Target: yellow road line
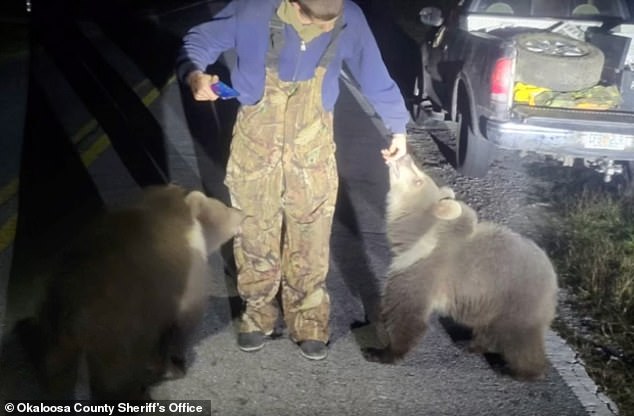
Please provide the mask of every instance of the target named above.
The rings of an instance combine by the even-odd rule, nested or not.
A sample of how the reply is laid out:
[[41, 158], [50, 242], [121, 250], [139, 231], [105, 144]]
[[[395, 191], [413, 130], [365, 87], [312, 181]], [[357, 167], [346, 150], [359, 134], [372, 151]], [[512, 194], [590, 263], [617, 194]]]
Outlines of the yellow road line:
[[148, 93], [142, 100], [145, 105], [148, 106], [159, 97], [160, 93], [157, 89], [153, 88], [148, 92]]
[[16, 194], [17, 194], [19, 181], [16, 177], [7, 184], [0, 189], [0, 206], [6, 202], [10, 199]]
[[73, 135], [71, 139], [74, 144], [78, 144], [80, 142], [99, 126], [95, 119], [91, 119], [90, 121], [86, 123]]
[[[106, 134], [102, 134], [86, 149], [80, 152], [80, 156], [84, 165], [88, 167], [106, 150], [110, 147], [111, 143], [109, 138]], [[13, 214], [0, 228], [0, 253], [4, 251], [13, 241], [15, 236], [17, 224], [17, 214]], [[0, 189], [0, 205], [5, 203], [17, 194], [19, 183], [19, 178], [14, 178]], [[77, 130], [71, 139], [74, 144], [78, 144], [99, 126], [95, 119], [92, 119]], [[153, 87], [142, 99], [143, 103], [148, 107], [160, 96], [161, 92]], [[173, 75], [165, 84], [166, 87], [171, 84], [177, 79]], [[144, 80], [135, 87], [135, 91], [139, 89], [149, 80]]]
[[[92, 119], [80, 127], [71, 139], [74, 144], [77, 144], [97, 128], [99, 127], [96, 119]], [[0, 206], [6, 202], [17, 193], [19, 180], [15, 178], [1, 188], [0, 189]], [[142, 102], [147, 106], [151, 105], [160, 95], [160, 91], [152, 87], [150, 91], [142, 98]], [[140, 82], [135, 88], [137, 92], [149, 82], [147, 79]], [[175, 76], [171, 76], [166, 83], [166, 87], [176, 81]], [[86, 157], [86, 158], [82, 156], [82, 159], [90, 159], [93, 163], [95, 158]], [[95, 150], [89, 149], [85, 152], [90, 152]]]
[[[110, 141], [107, 135], [103, 134], [84, 151], [80, 153], [82, 161], [86, 167], [90, 166], [102, 153], [110, 147]], [[12, 214], [4, 224], [0, 228], [0, 253], [7, 249], [12, 243], [15, 237], [17, 225], [18, 214]], [[2, 202], [5, 202], [4, 196], [5, 198], [4, 191], [8, 194], [10, 190], [9, 187], [14, 188], [17, 193], [18, 180], [16, 178], [7, 186], [1, 190], [2, 194]], [[11, 196], [10, 194], [7, 199], [8, 200]]]
[[86, 167], [90, 166], [103, 152], [109, 148], [111, 144], [109, 138], [106, 134], [102, 134], [92, 145], [80, 154], [82, 161]]
[[17, 214], [13, 214], [0, 228], [0, 253], [9, 247], [12, 243], [14, 239], [16, 233], [17, 219]]

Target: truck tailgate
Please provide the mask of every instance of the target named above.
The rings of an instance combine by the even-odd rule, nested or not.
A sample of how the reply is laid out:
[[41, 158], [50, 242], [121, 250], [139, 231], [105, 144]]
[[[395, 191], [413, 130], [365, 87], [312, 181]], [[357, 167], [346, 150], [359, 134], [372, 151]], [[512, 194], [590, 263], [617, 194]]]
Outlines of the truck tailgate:
[[630, 135], [634, 133], [634, 113], [621, 111], [589, 110], [559, 108], [528, 106], [530, 105], [515, 105], [512, 112], [515, 120], [520, 123], [535, 126], [568, 130], [577, 131], [588, 131], [601, 132]]

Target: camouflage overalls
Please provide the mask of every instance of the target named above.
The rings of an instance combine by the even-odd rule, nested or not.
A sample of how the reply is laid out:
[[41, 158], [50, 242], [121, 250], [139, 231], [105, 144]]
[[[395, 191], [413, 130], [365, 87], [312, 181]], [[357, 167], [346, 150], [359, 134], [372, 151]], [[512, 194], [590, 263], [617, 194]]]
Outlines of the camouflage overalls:
[[[238, 275], [238, 290], [247, 305], [240, 322], [240, 332], [261, 331], [268, 334], [273, 328], [278, 316], [276, 296], [280, 288], [285, 321], [291, 338], [296, 341], [313, 340], [328, 342], [330, 301], [325, 282], [329, 264], [329, 242], [338, 184], [333, 135], [333, 113], [323, 110], [321, 90], [324, 74], [336, 42], [331, 42], [311, 80], [296, 82], [280, 81], [275, 70], [277, 61], [273, 46], [269, 52], [264, 95], [260, 102], [251, 106], [242, 106], [237, 117], [225, 182], [229, 189], [233, 205], [248, 214], [240, 233], [234, 240], [234, 249]], [[337, 31], [333, 29], [333, 40], [337, 37]]]

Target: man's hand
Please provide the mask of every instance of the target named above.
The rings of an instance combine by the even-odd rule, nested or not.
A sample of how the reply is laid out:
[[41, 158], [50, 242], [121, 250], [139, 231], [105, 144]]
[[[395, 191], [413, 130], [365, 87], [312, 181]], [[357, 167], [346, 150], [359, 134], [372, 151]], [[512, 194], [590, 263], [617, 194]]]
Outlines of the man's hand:
[[393, 134], [391, 143], [389, 149], [382, 149], [381, 152], [383, 157], [387, 163], [399, 159], [404, 156], [407, 152], [406, 145], [406, 134]]
[[219, 97], [211, 90], [211, 85], [219, 81], [218, 76], [207, 74], [199, 70], [197, 70], [192, 72], [188, 75], [186, 80], [192, 92], [194, 99], [198, 101], [216, 101]]

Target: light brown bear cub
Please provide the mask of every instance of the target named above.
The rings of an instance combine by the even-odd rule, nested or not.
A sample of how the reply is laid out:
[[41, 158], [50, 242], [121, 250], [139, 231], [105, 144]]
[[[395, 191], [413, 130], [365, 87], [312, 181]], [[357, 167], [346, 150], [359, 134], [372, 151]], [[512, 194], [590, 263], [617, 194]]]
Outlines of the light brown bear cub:
[[185, 352], [193, 332], [202, 317], [207, 301], [205, 281], [211, 278], [207, 257], [236, 233], [243, 219], [243, 213], [197, 191], [186, 193], [181, 187], [170, 185], [146, 188], [138, 202], [128, 208], [107, 213], [88, 228], [64, 256], [59, 269], [52, 276], [50, 288], [38, 319], [22, 326], [22, 338], [31, 343], [31, 351], [42, 357], [39, 363], [49, 396], [56, 398], [72, 397], [81, 355], [86, 357], [92, 398], [114, 400], [149, 398], [148, 387], [164, 378], [174, 369], [185, 371]]
[[535, 243], [505, 227], [487, 222], [478, 222], [476, 213], [464, 203], [455, 200], [453, 191], [447, 187], [438, 187], [431, 178], [422, 172], [409, 155], [390, 164], [390, 188], [387, 198], [387, 234], [393, 255], [381, 301], [381, 322], [389, 343], [385, 349], [365, 349], [364, 354], [368, 360], [389, 363], [401, 359], [418, 343], [425, 332], [431, 313], [436, 312], [472, 329], [471, 351], [501, 353], [512, 375], [520, 379], [536, 379], [543, 376], [546, 366], [544, 338], [556, 312], [557, 277], [549, 258]]

